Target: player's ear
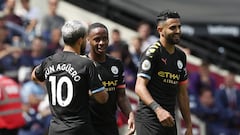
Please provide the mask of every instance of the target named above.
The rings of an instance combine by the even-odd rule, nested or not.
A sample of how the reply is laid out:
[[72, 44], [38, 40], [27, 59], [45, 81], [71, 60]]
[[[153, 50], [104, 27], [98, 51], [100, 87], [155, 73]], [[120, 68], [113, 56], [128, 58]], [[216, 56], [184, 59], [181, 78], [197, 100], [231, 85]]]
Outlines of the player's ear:
[[162, 32], [163, 29], [162, 25], [158, 25], [157, 28], [158, 33]]
[[83, 38], [81, 36], [79, 39], [78, 37], [77, 43], [81, 45], [83, 41]]

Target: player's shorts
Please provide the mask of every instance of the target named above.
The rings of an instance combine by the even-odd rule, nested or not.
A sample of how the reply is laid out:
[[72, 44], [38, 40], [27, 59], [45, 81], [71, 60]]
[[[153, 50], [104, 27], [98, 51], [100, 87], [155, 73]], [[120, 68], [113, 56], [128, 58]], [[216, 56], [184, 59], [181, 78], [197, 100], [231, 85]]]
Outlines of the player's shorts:
[[177, 132], [176, 123], [175, 126], [171, 127], [164, 127], [158, 122], [153, 121], [149, 122], [144, 122], [146, 123], [142, 122], [136, 121], [136, 134], [139, 135], [177, 135]]
[[48, 135], [95, 135], [93, 131], [93, 129], [91, 125], [85, 124], [77, 127], [69, 128], [64, 128], [60, 126], [62, 125], [57, 126], [59, 127], [55, 126], [54, 125], [54, 129], [53, 126], [50, 126]]
[[99, 125], [94, 125], [93, 128], [94, 126], [95, 135], [119, 135], [118, 128], [116, 124], [109, 125], [103, 124]]

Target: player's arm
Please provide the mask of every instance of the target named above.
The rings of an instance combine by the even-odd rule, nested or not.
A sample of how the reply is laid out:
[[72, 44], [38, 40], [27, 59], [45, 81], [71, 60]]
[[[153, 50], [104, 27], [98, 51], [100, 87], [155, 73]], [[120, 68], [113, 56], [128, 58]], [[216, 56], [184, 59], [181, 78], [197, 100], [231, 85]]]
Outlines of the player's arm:
[[149, 81], [148, 79], [140, 76], [137, 78], [135, 89], [136, 94], [138, 95], [141, 100], [155, 112], [159, 120], [163, 126], [170, 126], [170, 127], [174, 125], [175, 124], [174, 119], [170, 113], [163, 108], [155, 101], [154, 100], [150, 94], [147, 88], [147, 85]]
[[109, 96], [105, 88], [102, 84], [102, 81], [100, 76], [97, 71], [95, 62], [91, 62], [91, 65], [90, 63], [88, 71], [90, 76], [89, 77], [90, 80], [88, 80], [90, 85], [90, 90], [89, 92], [90, 96], [94, 98], [98, 103], [102, 104], [107, 102]]
[[105, 91], [107, 90], [102, 90], [102, 91], [94, 93], [93, 95], [92, 93], [92, 96], [98, 103], [103, 104], [107, 102], [109, 96], [107, 92]]
[[184, 83], [179, 84], [179, 91], [177, 97], [179, 105], [180, 110], [184, 120], [186, 124], [187, 129], [186, 131], [186, 135], [192, 135], [192, 124], [190, 115], [189, 100], [189, 99], [187, 91], [187, 81], [186, 83], [187, 79]]
[[38, 69], [40, 65], [36, 66], [32, 71], [31, 75], [31, 79], [42, 86], [43, 87], [45, 87], [45, 85], [44, 81], [40, 81], [36, 76], [36, 72], [35, 74], [37, 67]]
[[152, 97], [148, 91], [147, 86], [147, 85], [149, 81], [148, 79], [141, 77], [137, 77], [135, 88], [135, 91], [136, 93], [143, 102], [147, 105], [149, 105], [154, 101]]
[[124, 113], [124, 115], [128, 117], [128, 127], [129, 131], [128, 134], [133, 134], [135, 131], [135, 119], [134, 112], [132, 110], [130, 102], [126, 94], [125, 89], [126, 88], [119, 88], [117, 91], [117, 99], [118, 105], [123, 113]]
[[38, 66], [34, 68], [31, 74], [31, 79], [36, 82], [40, 82], [37, 78], [35, 74], [36, 69]]

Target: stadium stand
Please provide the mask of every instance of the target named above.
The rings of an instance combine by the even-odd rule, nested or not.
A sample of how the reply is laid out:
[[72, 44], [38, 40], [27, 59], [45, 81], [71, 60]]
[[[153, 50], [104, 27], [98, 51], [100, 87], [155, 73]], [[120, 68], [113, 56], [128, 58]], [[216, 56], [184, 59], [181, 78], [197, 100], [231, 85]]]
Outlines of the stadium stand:
[[[66, 20], [75, 19], [80, 19], [87, 25], [92, 22], [96, 22], [97, 21], [106, 24], [110, 29], [117, 28], [121, 31], [123, 39], [127, 41], [136, 35], [137, 23], [143, 20], [149, 22], [151, 25], [152, 29], [155, 29], [155, 16], [157, 15], [160, 8], [167, 7], [173, 8], [180, 11], [183, 16], [183, 27], [182, 25], [183, 38], [180, 46], [188, 48], [192, 51], [188, 56], [188, 65], [187, 65], [189, 72], [197, 71], [202, 59], [209, 59], [212, 64], [210, 67], [211, 73], [215, 76], [218, 87], [224, 80], [224, 76], [227, 74], [228, 70], [237, 70], [239, 66], [240, 60], [238, 56], [240, 49], [238, 45], [239, 41], [239, 26], [236, 22], [240, 22], [240, 18], [234, 18], [240, 11], [236, 8], [239, 2], [236, 0], [231, 0], [230, 5], [226, 6], [231, 8], [231, 10], [225, 10], [227, 13], [217, 10], [218, 8], [224, 10], [223, 6], [226, 5], [222, 0], [218, 1], [222, 6], [209, 6], [215, 2], [206, 0], [192, 2], [189, 0], [185, 0], [180, 4], [175, 0], [165, 4], [162, 0], [152, 0], [146, 5], [145, 0], [77, 0], [79, 1], [71, 0], [64, 0], [59, 3], [58, 13], [65, 17]], [[194, 115], [192, 115], [193, 127], [193, 131], [194, 135], [206, 135], [205, 130], [205, 123]], [[136, 109], [138, 98], [133, 90], [127, 90], [127, 95], [129, 96], [133, 109]], [[47, 0], [43, 0], [41, 1], [32, 1], [34, 5], [39, 5], [43, 14], [47, 12]], [[185, 129], [184, 128], [184, 124], [181, 116], [178, 111], [177, 114], [179, 130], [179, 134], [181, 135]], [[215, 17], [203, 17], [196, 11], [199, 10], [205, 15], [211, 13], [210, 11], [215, 11], [211, 15]], [[206, 7], [200, 7], [204, 2], [210, 5]], [[240, 86], [240, 79], [238, 75], [237, 79], [238, 86]], [[182, 8], [186, 8], [188, 11], [182, 11]], [[158, 5], [153, 2], [162, 2]], [[221, 21], [223, 17], [225, 21]], [[152, 34], [156, 34], [153, 30]], [[196, 15], [191, 15], [191, 13]]]
[[237, 18], [239, 9], [236, 5], [240, 3], [236, 0], [226, 1], [221, 0], [217, 2], [204, 0], [202, 1], [197, 1], [193, 2], [190, 0], [179, 1], [175, 0], [171, 1], [156, 0], [152, 0], [147, 3], [143, 0], [90, 0], [92, 1], [84, 0], [80, 0], [76, 1], [72, 0], [65, 0], [68, 2], [94, 13], [109, 19], [113, 21], [128, 27], [129, 28], [135, 30], [138, 22], [143, 20], [149, 22], [152, 26], [153, 29], [155, 29], [155, 17], [158, 13], [160, 8], [161, 9], [171, 8], [180, 12], [182, 16], [182, 20], [183, 24], [182, 27], [183, 35], [182, 42], [181, 46], [187, 47], [191, 49], [191, 54], [196, 56], [200, 58], [206, 58], [210, 60], [210, 62], [221, 67], [221, 68], [239, 71], [237, 70], [240, 65], [239, 63], [240, 61], [238, 54], [240, 48], [238, 44], [239, 42], [239, 24], [240, 20]]
[[[238, 45], [239, 41], [239, 27], [238, 23], [240, 21], [233, 16], [238, 16], [233, 12], [237, 10], [235, 5], [237, 1], [227, 2], [232, 6], [228, 13], [223, 13], [216, 8], [224, 9], [225, 1], [219, 1], [216, 7], [212, 7], [213, 1], [199, 1], [196, 3], [192, 3], [191, 1], [187, 0], [181, 3], [174, 1], [169, 2], [165, 1], [157, 1], [153, 0], [147, 4], [142, 0], [93, 0], [92, 1], [82, 0], [76, 1], [70, 0], [65, 1], [71, 3], [96, 15], [98, 15], [110, 20], [114, 23], [120, 24], [134, 31], [137, 29], [137, 24], [141, 21], [145, 21], [150, 23], [153, 30], [155, 29], [155, 17], [158, 13], [158, 10], [164, 8], [169, 7], [181, 12], [183, 21], [182, 28], [183, 37], [180, 46], [191, 49], [191, 55], [188, 56], [188, 71], [197, 71], [198, 67], [201, 62], [201, 59], [208, 59], [212, 63], [210, 67], [211, 73], [215, 76], [218, 88], [223, 83], [224, 77], [228, 71], [233, 71], [239, 73], [238, 69], [240, 60], [238, 56], [240, 49]], [[205, 123], [193, 115], [192, 116], [194, 127], [193, 131], [195, 135], [205, 135]], [[181, 127], [179, 133], [180, 135], [184, 130], [184, 123], [182, 123], [180, 115], [178, 115], [180, 120], [178, 124]], [[198, 8], [200, 8], [195, 6], [204, 3], [208, 6], [201, 7], [201, 12], [196, 13]], [[124, 36], [128, 35], [122, 30]], [[156, 35], [155, 30], [152, 34]], [[237, 77], [237, 81], [239, 82], [239, 77]], [[184, 12], [182, 9], [188, 10]], [[230, 18], [230, 13], [233, 18]], [[229, 18], [227, 19], [220, 19], [222, 18]], [[92, 20], [97, 20], [96, 18]]]

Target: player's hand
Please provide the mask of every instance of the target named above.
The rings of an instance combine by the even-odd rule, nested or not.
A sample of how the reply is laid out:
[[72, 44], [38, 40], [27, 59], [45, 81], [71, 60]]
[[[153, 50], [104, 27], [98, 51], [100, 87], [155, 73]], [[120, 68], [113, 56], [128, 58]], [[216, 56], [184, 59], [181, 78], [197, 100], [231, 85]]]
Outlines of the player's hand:
[[185, 133], [185, 135], [193, 135], [192, 131], [192, 127], [189, 128], [188, 127]]
[[158, 107], [155, 111], [155, 113], [156, 113], [159, 120], [162, 125], [162, 126], [173, 127], [175, 124], [174, 118], [172, 116], [169, 112], [162, 108]]
[[127, 135], [131, 135], [134, 134], [135, 130], [135, 120], [134, 113], [132, 112], [129, 113], [128, 126], [128, 131]]
[[92, 96], [92, 92], [89, 90], [88, 92], [89, 96]]

